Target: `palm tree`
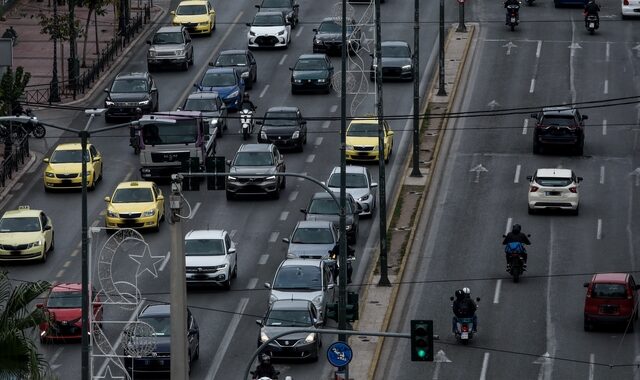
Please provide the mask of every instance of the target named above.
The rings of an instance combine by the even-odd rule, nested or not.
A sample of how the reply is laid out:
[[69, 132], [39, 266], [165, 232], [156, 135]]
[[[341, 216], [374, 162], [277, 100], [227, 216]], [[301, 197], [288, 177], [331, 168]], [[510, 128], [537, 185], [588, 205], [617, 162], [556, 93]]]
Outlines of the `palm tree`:
[[47, 281], [25, 282], [15, 285], [11, 283], [6, 271], [0, 271], [0, 348], [0, 379], [44, 379], [49, 368], [48, 364], [38, 351], [33, 339], [24, 330], [37, 328], [40, 323], [47, 319], [42, 309], [34, 307], [33, 302], [52, 286]]

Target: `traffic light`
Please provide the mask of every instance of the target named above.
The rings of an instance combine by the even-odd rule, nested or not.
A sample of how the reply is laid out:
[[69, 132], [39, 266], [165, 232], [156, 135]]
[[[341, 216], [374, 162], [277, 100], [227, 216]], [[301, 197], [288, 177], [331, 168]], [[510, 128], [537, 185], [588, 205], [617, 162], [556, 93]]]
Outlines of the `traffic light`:
[[411, 361], [433, 361], [433, 320], [411, 320]]

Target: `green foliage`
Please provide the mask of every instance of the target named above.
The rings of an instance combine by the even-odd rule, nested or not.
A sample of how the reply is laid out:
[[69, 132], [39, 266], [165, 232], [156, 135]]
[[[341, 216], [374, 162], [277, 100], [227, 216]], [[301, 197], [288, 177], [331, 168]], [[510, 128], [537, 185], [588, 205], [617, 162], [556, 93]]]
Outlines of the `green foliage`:
[[11, 113], [11, 108], [15, 106], [19, 101], [20, 97], [24, 94], [24, 91], [31, 77], [30, 73], [24, 71], [23, 67], [19, 66], [14, 72], [10, 66], [0, 80], [0, 105], [4, 105], [0, 109], [1, 112], [7, 115]]
[[[67, 41], [71, 38], [70, 18], [68, 13], [64, 13], [50, 16], [41, 12], [39, 15], [40, 20], [39, 24], [41, 27], [41, 34], [47, 34], [52, 39]], [[84, 35], [84, 31], [79, 20], [74, 18], [74, 28], [77, 39]]]

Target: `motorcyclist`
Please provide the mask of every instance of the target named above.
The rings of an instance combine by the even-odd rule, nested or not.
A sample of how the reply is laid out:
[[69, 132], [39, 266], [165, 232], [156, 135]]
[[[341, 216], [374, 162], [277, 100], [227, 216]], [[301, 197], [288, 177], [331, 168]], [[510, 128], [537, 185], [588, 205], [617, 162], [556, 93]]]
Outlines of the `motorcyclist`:
[[466, 287], [465, 288], [456, 290], [455, 294], [455, 298], [452, 307], [454, 315], [452, 322], [452, 331], [455, 335], [457, 326], [458, 318], [471, 318], [473, 322], [473, 331], [476, 332], [477, 330], [477, 317], [475, 313], [477, 309], [475, 302], [470, 298], [470, 289]]
[[[336, 243], [332, 249], [328, 252], [330, 256], [337, 261], [339, 258], [340, 248], [340, 244]], [[352, 266], [349, 261], [347, 264], [347, 284], [351, 283], [352, 274], [353, 270]], [[355, 257], [355, 249], [348, 245], [347, 246], [347, 257]], [[337, 263], [334, 267], [334, 278], [338, 279], [338, 268]]]
[[[507, 234], [504, 238], [502, 244], [505, 245], [505, 256], [507, 263], [507, 272], [509, 269], [509, 258], [510, 254], [515, 253], [519, 253], [524, 261], [524, 266], [526, 269], [527, 258], [527, 254], [524, 245], [532, 245], [527, 235], [521, 232], [521, 226], [518, 224], [514, 224], [512, 227], [512, 231]], [[518, 244], [512, 244], [514, 243], [520, 243]]]
[[[504, 3], [504, 8], [507, 9], [509, 5], [515, 5], [519, 7], [515, 9], [514, 10], [517, 18], [518, 18], [520, 2], [519, 0], [505, 0]], [[510, 16], [509, 11], [508, 9], [506, 15], [506, 20], [505, 24], [508, 25], [509, 25], [510, 20], [509, 19]]]
[[587, 18], [590, 16], [595, 16], [596, 18], [596, 28], [599, 24], [599, 17], [598, 13], [600, 9], [599, 5], [594, 1], [596, 0], [589, 0], [587, 4], [585, 4], [584, 10], [585, 22], [585, 26], [588, 26]]
[[249, 93], [245, 93], [242, 101], [239, 108], [242, 110], [245, 109], [247, 109], [251, 111], [255, 111], [256, 107], [252, 102], [251, 102]]
[[262, 377], [267, 377], [273, 380], [277, 379], [279, 372], [275, 370], [275, 369], [271, 363], [271, 359], [269, 355], [263, 353], [259, 358], [260, 364], [258, 365], [253, 373], [253, 379], [258, 379]]

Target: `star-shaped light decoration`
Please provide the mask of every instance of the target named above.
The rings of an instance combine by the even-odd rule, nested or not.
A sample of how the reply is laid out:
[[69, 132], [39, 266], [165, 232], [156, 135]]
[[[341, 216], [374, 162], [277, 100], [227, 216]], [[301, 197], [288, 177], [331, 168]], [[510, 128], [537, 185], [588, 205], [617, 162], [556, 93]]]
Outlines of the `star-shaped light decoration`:
[[156, 265], [164, 260], [166, 256], [153, 256], [148, 248], [145, 248], [141, 255], [136, 255], [130, 254], [129, 257], [139, 265], [136, 272], [136, 277], [139, 277], [143, 272], [147, 271], [155, 278], [159, 277], [158, 276]]
[[124, 380], [126, 378], [123, 376], [114, 376], [112, 373], [111, 367], [109, 364], [106, 368], [104, 375], [104, 376], [95, 377], [95, 379], [109, 379], [113, 380], [120, 379]]

